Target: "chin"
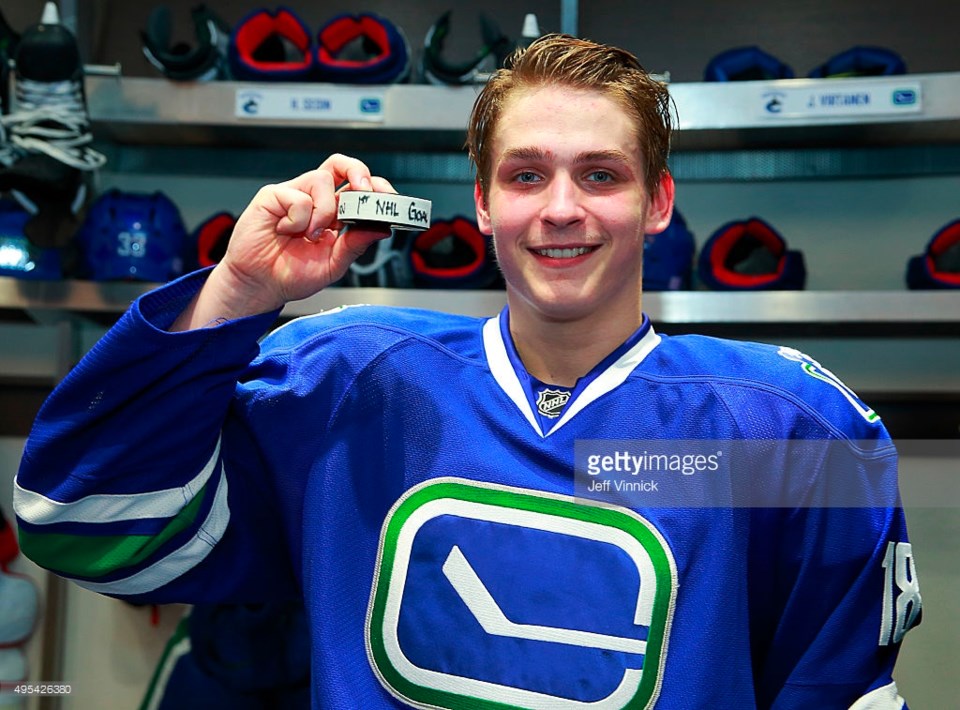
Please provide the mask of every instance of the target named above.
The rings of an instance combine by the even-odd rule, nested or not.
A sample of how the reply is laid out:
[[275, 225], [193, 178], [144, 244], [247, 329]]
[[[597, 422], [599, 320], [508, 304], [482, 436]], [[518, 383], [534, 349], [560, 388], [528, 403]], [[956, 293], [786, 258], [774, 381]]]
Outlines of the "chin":
[[547, 297], [529, 299], [527, 303], [543, 318], [547, 320], [562, 322], [578, 321], [589, 316], [597, 311], [597, 305], [595, 299], [585, 297], [580, 291], [573, 293], [554, 293]]

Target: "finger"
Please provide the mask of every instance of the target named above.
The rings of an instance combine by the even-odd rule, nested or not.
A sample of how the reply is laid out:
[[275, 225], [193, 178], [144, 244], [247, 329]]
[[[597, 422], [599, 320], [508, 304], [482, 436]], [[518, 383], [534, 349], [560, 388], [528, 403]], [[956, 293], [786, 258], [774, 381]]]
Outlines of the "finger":
[[321, 163], [317, 170], [328, 172], [333, 176], [334, 184], [339, 186], [345, 183], [353, 190], [372, 190], [370, 170], [367, 165], [358, 159], [341, 154], [333, 154]]
[[389, 181], [384, 178], [377, 176], [371, 176], [372, 189], [377, 192], [381, 192], [397, 194], [397, 190], [392, 185]]
[[298, 231], [302, 231], [307, 227], [312, 209], [312, 200], [309, 195], [301, 191], [280, 184], [267, 186], [261, 189], [239, 219], [273, 231], [287, 234]]
[[275, 195], [278, 208], [273, 213], [277, 218], [275, 229], [277, 234], [290, 236], [302, 234], [308, 229], [314, 207], [313, 202], [309, 195], [301, 191], [288, 188], [277, 188]]
[[328, 229], [339, 230], [340, 226], [337, 220], [337, 200], [334, 188], [334, 179], [331, 173], [323, 171], [318, 171], [315, 177], [314, 185], [315, 189], [311, 192], [312, 204], [308, 223], [305, 229], [306, 235], [312, 240], [318, 239], [323, 231]]
[[[363, 191], [370, 191], [383, 193], [398, 194], [396, 190], [389, 181], [384, 178], [376, 176], [371, 176], [369, 180], [369, 185]], [[344, 192], [355, 190], [348, 182], [339, 187], [336, 191], [337, 196]]]
[[337, 240], [338, 234], [336, 230], [328, 228], [306, 233], [304, 234], [304, 238], [308, 241], [314, 243], [322, 241], [328, 241]]

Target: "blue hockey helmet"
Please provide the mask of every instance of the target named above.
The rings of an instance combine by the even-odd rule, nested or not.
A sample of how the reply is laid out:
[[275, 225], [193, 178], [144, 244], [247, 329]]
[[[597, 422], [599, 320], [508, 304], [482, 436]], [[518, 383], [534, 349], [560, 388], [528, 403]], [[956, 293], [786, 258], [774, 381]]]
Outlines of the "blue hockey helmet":
[[806, 271], [804, 258], [801, 252], [788, 249], [785, 240], [771, 225], [756, 216], [743, 220], [732, 221], [717, 229], [709, 238], [701, 251], [698, 264], [698, 273], [701, 280], [708, 288], [715, 290], [801, 290], [805, 287]]
[[24, 227], [33, 216], [13, 199], [0, 199], [0, 275], [32, 280], [59, 280], [63, 276], [61, 252], [53, 248], [41, 248], [32, 243], [24, 233]]
[[447, 220], [435, 220], [430, 228], [414, 235], [410, 256], [412, 267], [414, 286], [421, 288], [472, 289], [494, 289], [503, 288], [502, 276], [496, 262], [491, 238], [480, 231], [475, 221], [462, 216], [457, 216]]
[[671, 221], [666, 230], [658, 234], [645, 235], [643, 270], [643, 287], [645, 291], [689, 290], [691, 289], [695, 247], [694, 237], [687, 227], [686, 221], [677, 209], [674, 209]]
[[960, 218], [940, 228], [928, 242], [923, 254], [911, 257], [908, 262], [906, 277], [907, 287], [912, 290], [937, 289], [960, 289]]
[[362, 84], [386, 84], [403, 82], [409, 77], [411, 53], [406, 39], [401, 29], [385, 17], [371, 13], [341, 14], [328, 21], [318, 32], [316, 57], [317, 79], [324, 82]]
[[712, 82], [789, 79], [795, 76], [793, 69], [781, 60], [756, 46], [747, 46], [727, 50], [712, 58], [705, 69], [703, 81]]
[[182, 274], [187, 232], [178, 208], [169, 197], [158, 191], [150, 194], [125, 192], [113, 189], [98, 197], [91, 206], [78, 235], [85, 275], [94, 280], [128, 280], [164, 282]]
[[812, 78], [832, 78], [900, 75], [907, 73], [906, 64], [899, 54], [889, 49], [869, 46], [855, 46], [836, 55], [812, 70], [808, 76]]
[[235, 78], [256, 81], [309, 81], [313, 79], [314, 66], [313, 43], [310, 30], [301, 18], [289, 8], [281, 7], [273, 12], [266, 9], [256, 9], [243, 18], [234, 28], [229, 45], [230, 67]]
[[219, 211], [202, 221], [194, 230], [189, 239], [188, 255], [185, 261], [184, 271], [190, 271], [215, 265], [224, 257], [237, 217], [227, 211]]

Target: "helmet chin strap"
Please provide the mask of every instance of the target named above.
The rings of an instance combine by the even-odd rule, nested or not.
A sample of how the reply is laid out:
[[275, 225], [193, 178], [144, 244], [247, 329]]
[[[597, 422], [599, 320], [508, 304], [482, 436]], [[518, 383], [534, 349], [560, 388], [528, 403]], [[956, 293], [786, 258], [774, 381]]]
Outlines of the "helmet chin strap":
[[460, 85], [485, 82], [491, 73], [502, 66], [507, 56], [514, 47], [514, 43], [502, 33], [493, 21], [482, 15], [480, 19], [483, 45], [466, 61], [457, 63], [449, 62], [443, 56], [447, 37], [450, 31], [451, 21], [451, 12], [447, 10], [430, 28], [425, 37], [421, 63], [421, 70], [426, 80], [433, 84], [448, 85]]
[[177, 81], [205, 81], [226, 77], [228, 72], [226, 59], [230, 30], [224, 21], [204, 5], [196, 6], [191, 13], [195, 42], [192, 46], [182, 42], [171, 45], [172, 31], [171, 9], [160, 4], [151, 11], [145, 30], [141, 31], [142, 49], [147, 60], [169, 79]]

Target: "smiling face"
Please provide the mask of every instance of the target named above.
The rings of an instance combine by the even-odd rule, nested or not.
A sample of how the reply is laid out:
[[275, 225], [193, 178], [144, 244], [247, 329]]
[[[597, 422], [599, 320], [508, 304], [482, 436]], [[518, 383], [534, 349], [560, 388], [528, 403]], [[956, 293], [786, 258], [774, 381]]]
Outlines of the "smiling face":
[[642, 156], [636, 134], [636, 124], [616, 101], [599, 91], [550, 85], [513, 91], [507, 98], [491, 142], [492, 159], [488, 193], [485, 200], [478, 184], [474, 192], [480, 230], [493, 235], [497, 256], [505, 278], [512, 318], [568, 322], [597, 318], [635, 328], [641, 321], [641, 281], [644, 234], [661, 232], [668, 225], [673, 203], [673, 181], [667, 174], [652, 197], [645, 189]]

